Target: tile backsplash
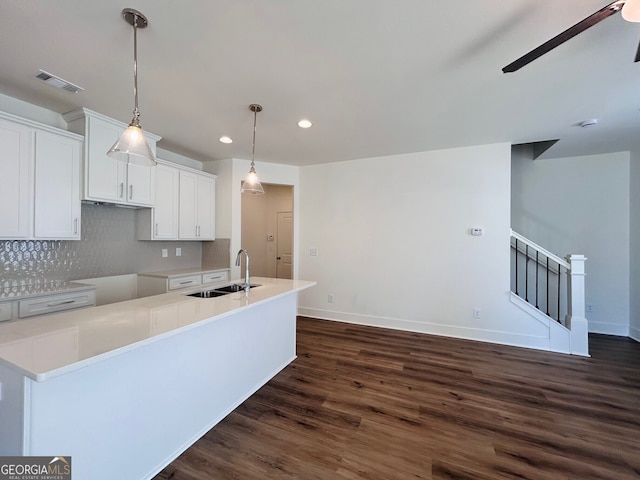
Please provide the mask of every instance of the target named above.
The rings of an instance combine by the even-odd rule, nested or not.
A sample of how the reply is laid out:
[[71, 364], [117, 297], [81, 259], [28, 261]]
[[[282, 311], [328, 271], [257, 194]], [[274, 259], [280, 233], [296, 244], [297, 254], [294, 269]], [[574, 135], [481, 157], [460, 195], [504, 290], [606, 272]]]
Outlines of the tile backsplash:
[[[203, 262], [203, 242], [155, 241], [139, 241], [135, 239], [136, 210], [111, 206], [82, 204], [82, 241], [42, 240], [10, 240], [0, 241], [0, 260], [2, 267], [0, 278], [0, 288], [37, 283], [46, 283], [142, 272], [200, 267]], [[221, 267], [228, 266], [228, 242], [224, 239], [205, 243], [208, 252], [223, 252], [213, 256], [207, 255], [209, 261], [218, 256], [224, 264], [224, 246], [226, 241], [226, 265], [215, 265]], [[175, 256], [176, 247], [180, 247], [183, 253], [179, 258]], [[168, 258], [162, 258], [162, 249], [168, 249]]]

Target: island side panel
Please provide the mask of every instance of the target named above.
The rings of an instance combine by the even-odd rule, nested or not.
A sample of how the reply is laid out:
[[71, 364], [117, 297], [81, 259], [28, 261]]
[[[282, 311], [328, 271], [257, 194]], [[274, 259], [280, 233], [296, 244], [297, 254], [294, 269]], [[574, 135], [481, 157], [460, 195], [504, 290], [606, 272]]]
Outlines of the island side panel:
[[24, 440], [23, 433], [25, 429], [25, 410], [27, 407], [25, 391], [28, 387], [26, 385], [26, 380], [24, 376], [0, 364], [0, 456], [5, 456], [22, 455]]
[[30, 443], [25, 455], [71, 455], [73, 459], [74, 477], [99, 480], [116, 478], [137, 480], [151, 478], [295, 358], [295, 337], [297, 293], [292, 293], [248, 308], [106, 360], [44, 382], [31, 382]]

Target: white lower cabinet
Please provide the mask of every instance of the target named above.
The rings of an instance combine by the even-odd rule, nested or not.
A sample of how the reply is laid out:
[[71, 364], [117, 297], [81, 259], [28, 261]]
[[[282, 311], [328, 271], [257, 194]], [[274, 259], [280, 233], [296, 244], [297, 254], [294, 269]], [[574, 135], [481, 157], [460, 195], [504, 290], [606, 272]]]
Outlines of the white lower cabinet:
[[96, 300], [95, 287], [87, 287], [76, 291], [60, 293], [49, 293], [33, 295], [29, 295], [23, 298], [16, 298], [9, 300], [0, 301], [0, 321], [6, 321], [53, 313], [75, 309], [95, 306]]
[[3, 186], [0, 190], [0, 239], [59, 239], [76, 240], [80, 239], [80, 161], [83, 138], [81, 136], [0, 112], [0, 177], [3, 181]]
[[200, 286], [211, 286], [228, 282], [229, 278], [229, 269], [224, 269], [220, 270], [199, 270], [138, 273], [138, 296], [141, 297], [160, 294], [182, 289]]

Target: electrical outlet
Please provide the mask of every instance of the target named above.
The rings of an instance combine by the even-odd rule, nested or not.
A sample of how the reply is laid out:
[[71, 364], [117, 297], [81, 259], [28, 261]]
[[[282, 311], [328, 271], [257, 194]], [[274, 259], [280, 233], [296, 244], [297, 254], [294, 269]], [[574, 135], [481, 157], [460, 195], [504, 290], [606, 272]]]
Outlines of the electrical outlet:
[[168, 249], [162, 249], [162, 258], [167, 258], [168, 256]]
[[334, 294], [328, 294], [328, 303], [334, 303], [335, 299]]
[[476, 319], [480, 319], [481, 317], [481, 310], [477, 308], [474, 308], [473, 311], [473, 318]]
[[181, 254], [181, 249], [180, 247], [176, 247], [176, 257], [177, 257], [181, 256], [182, 252]]
[[309, 248], [309, 255], [312, 256], [318, 256], [318, 248], [314, 248], [316, 247], [312, 248]]
[[593, 304], [586, 304], [586, 313], [593, 313], [595, 309]]

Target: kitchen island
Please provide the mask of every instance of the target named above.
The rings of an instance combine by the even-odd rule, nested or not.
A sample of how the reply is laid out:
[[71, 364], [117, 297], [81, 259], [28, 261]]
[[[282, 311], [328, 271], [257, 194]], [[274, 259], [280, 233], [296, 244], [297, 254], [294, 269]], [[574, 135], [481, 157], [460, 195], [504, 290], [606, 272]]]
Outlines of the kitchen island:
[[169, 293], [75, 311], [37, 317], [0, 324], [0, 455], [72, 456], [74, 479], [143, 479], [152, 477], [275, 375], [295, 358], [295, 329], [298, 292], [316, 283], [307, 281], [253, 278], [251, 282], [262, 285], [247, 292], [239, 292], [215, 298], [198, 298], [184, 295], [191, 292]]

